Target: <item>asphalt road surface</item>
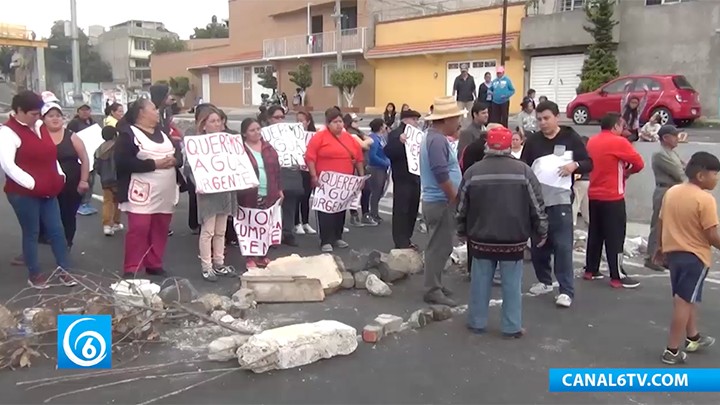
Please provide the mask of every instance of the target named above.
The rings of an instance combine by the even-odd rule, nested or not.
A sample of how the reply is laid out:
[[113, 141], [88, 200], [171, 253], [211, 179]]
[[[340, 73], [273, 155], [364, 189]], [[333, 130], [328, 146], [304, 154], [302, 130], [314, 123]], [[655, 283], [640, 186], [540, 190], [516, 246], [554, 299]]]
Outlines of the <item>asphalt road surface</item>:
[[[612, 290], [605, 281], [576, 281], [577, 296], [572, 309], [556, 309], [551, 296], [524, 297], [524, 324], [529, 334], [518, 340], [503, 340], [499, 335], [499, 308], [491, 308], [491, 332], [482, 336], [470, 334], [465, 328], [463, 316], [384, 339], [376, 345], [361, 343], [355, 354], [322, 361], [305, 367], [256, 375], [241, 370], [194, 387], [216, 374], [201, 374], [141, 380], [98, 388], [57, 398], [48, 403], [96, 404], [101, 403], [142, 403], [174, 391], [187, 390], [153, 403], [235, 404], [240, 403], [315, 404], [400, 404], [423, 403], [448, 404], [486, 403], [579, 404], [631, 403], [648, 404], [704, 404], [717, 402], [717, 394], [689, 393], [600, 393], [566, 394], [548, 393], [548, 368], [584, 367], [661, 367], [659, 357], [665, 345], [671, 307], [668, 274], [658, 274], [628, 263], [629, 272], [638, 276], [644, 284], [636, 290]], [[405, 317], [424, 305], [421, 300], [422, 275], [393, 285], [393, 296], [375, 299], [363, 291], [341, 291], [321, 303], [260, 305], [260, 315], [273, 319], [291, 319], [295, 322], [335, 319], [360, 329], [377, 315], [385, 312]], [[74, 370], [55, 370], [53, 360], [37, 361], [30, 369], [0, 371], [0, 385], [5, 403], [41, 403], [52, 396], [137, 377], [235, 366], [201, 361], [146, 371], [55, 384], [28, 391], [16, 382], [78, 373]], [[173, 222], [174, 235], [170, 240], [166, 257], [167, 269], [174, 275], [187, 278], [202, 292], [233, 293], [238, 281], [224, 279], [214, 284], [202, 281], [197, 256], [197, 237], [189, 233], [184, 195]], [[98, 216], [78, 218], [79, 228], [73, 253], [75, 268], [94, 273], [118, 271], [122, 262], [122, 236], [103, 237]], [[0, 293], [4, 302], [25, 286], [25, 269], [6, 264], [20, 251], [19, 226], [4, 196], [0, 198], [0, 268], [4, 269]], [[720, 335], [720, 276], [706, 282], [701, 324], [703, 333]], [[354, 248], [387, 250], [391, 245], [389, 221], [377, 228], [353, 228], [345, 238]], [[143, 346], [142, 355], [126, 366], [159, 364], [194, 357], [194, 353], [177, 349], [178, 342]], [[283, 247], [272, 251], [272, 258], [296, 252], [304, 256], [319, 253], [317, 236], [299, 236], [300, 247], [294, 250]], [[708, 352], [689, 356], [689, 367], [716, 367], [720, 362], [719, 349], [711, 348]], [[466, 304], [468, 284], [460, 273], [453, 271], [446, 275], [447, 285], [456, 292], [459, 301]], [[239, 252], [231, 251], [228, 262], [242, 270], [243, 266]], [[42, 263], [51, 270], [52, 262], [48, 247], [41, 247]], [[523, 287], [528, 288], [535, 278], [528, 264]], [[418, 234], [415, 241], [424, 247], [426, 235]], [[56, 350], [52, 346], [43, 348], [52, 359]], [[583, 258], [578, 255], [576, 267], [581, 267]]]

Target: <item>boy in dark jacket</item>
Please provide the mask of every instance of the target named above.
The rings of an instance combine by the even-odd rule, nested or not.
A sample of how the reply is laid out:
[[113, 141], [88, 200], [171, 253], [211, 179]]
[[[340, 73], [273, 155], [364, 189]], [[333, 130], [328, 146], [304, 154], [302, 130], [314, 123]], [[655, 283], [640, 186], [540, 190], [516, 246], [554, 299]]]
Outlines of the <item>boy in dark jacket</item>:
[[102, 222], [103, 226], [103, 233], [107, 236], [113, 236], [115, 232], [123, 230], [124, 226], [120, 222], [120, 212], [116, 196], [117, 188], [117, 178], [114, 157], [115, 140], [118, 136], [118, 132], [116, 128], [111, 126], [105, 126], [102, 131], [102, 136], [105, 141], [95, 152], [94, 159], [94, 170], [100, 179], [103, 192]]

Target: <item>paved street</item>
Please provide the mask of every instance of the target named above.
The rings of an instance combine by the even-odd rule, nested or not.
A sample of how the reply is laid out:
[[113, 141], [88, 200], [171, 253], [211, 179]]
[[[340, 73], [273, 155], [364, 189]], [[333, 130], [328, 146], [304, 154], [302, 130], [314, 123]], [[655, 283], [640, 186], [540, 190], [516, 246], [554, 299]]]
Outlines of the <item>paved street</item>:
[[[715, 394], [548, 394], [548, 367], [661, 367], [659, 356], [665, 342], [670, 311], [669, 284], [667, 277], [630, 264], [628, 270], [641, 278], [643, 285], [637, 290], [612, 291], [605, 282], [577, 281], [577, 298], [572, 310], [555, 309], [551, 296], [525, 297], [524, 323], [529, 333], [524, 339], [510, 341], [502, 339], [496, 331], [478, 337], [467, 333], [462, 315], [440, 323], [385, 339], [375, 346], [362, 343], [352, 356], [324, 361], [299, 369], [256, 375], [239, 371], [155, 403], [311, 403], [315, 404], [364, 403], [540, 403], [544, 404], [657, 403], [699, 404], [716, 402]], [[262, 305], [258, 311], [269, 318], [298, 321], [337, 320], [359, 328], [382, 312], [405, 316], [423, 305], [420, 298], [422, 275], [393, 285], [393, 296], [386, 298], [369, 297], [364, 291], [344, 291], [328, 297], [324, 303]], [[55, 371], [52, 361], [40, 361], [30, 369], [0, 372], [0, 383], [5, 403], [39, 403], [56, 394], [144, 375], [126, 374], [57, 384], [30, 391], [14, 386], [16, 382], [66, 374], [76, 374], [72, 371]], [[50, 403], [96, 404], [101, 403], [140, 403], [203, 381], [213, 375], [192, 375], [183, 377], [136, 381], [58, 398]], [[107, 238], [102, 236], [98, 217], [79, 217], [79, 232], [73, 253], [77, 268], [90, 272], [117, 271], [122, 261], [122, 237]], [[202, 291], [232, 292], [237, 282], [225, 279], [213, 285], [202, 281], [198, 267], [196, 237], [189, 234], [186, 224], [186, 205], [183, 200], [172, 225], [177, 234], [171, 238], [167, 255], [167, 267], [175, 275], [188, 278]], [[3, 196], [0, 200], [0, 214], [4, 225], [0, 230], [0, 262], [4, 271], [0, 297], [6, 300], [24, 286], [25, 270], [5, 264], [20, 250], [18, 226], [6, 200]], [[390, 226], [386, 224], [376, 228], [352, 229], [346, 238], [352, 247], [385, 250], [391, 247]], [[720, 276], [707, 283], [702, 315], [703, 331], [720, 335]], [[129, 365], [157, 364], [192, 357], [193, 353], [180, 351], [169, 344], [144, 346], [144, 355]], [[234, 366], [200, 361], [190, 365], [180, 365], [144, 372], [149, 375]], [[449, 287], [454, 290], [462, 304], [467, 302], [467, 283], [459, 273], [451, 272], [447, 277]], [[720, 361], [720, 355], [716, 349], [704, 354], [691, 355], [691, 367], [715, 367]], [[318, 253], [316, 236], [301, 236], [298, 252], [305, 255]], [[48, 247], [41, 247], [43, 261], [50, 270], [52, 262]], [[229, 262], [242, 269], [239, 252], [231, 252]], [[491, 328], [498, 328], [498, 307], [491, 310]], [[531, 267], [526, 265], [525, 288], [534, 280]], [[273, 257], [289, 254], [290, 250], [283, 247], [271, 252]], [[426, 235], [418, 235], [417, 241], [424, 246]], [[54, 356], [54, 347], [48, 347], [48, 355]], [[581, 266], [582, 256], [578, 256], [577, 268]]]

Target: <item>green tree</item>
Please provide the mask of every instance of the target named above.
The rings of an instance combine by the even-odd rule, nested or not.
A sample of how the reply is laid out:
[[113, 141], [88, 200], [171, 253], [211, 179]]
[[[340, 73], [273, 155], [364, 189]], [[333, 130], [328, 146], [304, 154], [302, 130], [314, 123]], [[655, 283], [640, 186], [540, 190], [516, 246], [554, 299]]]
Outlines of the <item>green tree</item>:
[[229, 38], [229, 28], [227, 22], [218, 22], [217, 16], [212, 16], [211, 23], [207, 24], [205, 28], [194, 28], [194, 34], [189, 37], [192, 39], [199, 39], [222, 38]]
[[164, 37], [153, 41], [153, 54], [158, 54], [176, 52], [181, 52], [186, 50], [185, 42], [174, 37]]
[[278, 82], [277, 78], [274, 74], [274, 68], [268, 68], [257, 76], [261, 79], [257, 82], [264, 88], [271, 89], [274, 95], [278, 86]]
[[578, 93], [584, 93], [594, 91], [607, 82], [619, 76], [618, 63], [614, 53], [615, 47], [613, 40], [613, 29], [619, 22], [614, 19], [615, 0], [588, 0], [585, 10], [587, 20], [590, 24], [583, 27], [593, 38], [594, 42], [588, 48], [588, 56], [583, 65]]
[[[296, 71], [292, 71], [288, 73], [290, 77], [289, 81], [293, 83], [302, 90], [304, 95], [309, 86], [310, 88], [313, 82], [311, 68], [308, 63], [301, 63], [298, 67]], [[301, 104], [304, 105], [306, 104], [305, 99], [306, 97], [304, 96]]]
[[11, 74], [13, 69], [10, 68], [10, 64], [15, 50], [13, 47], [6, 46], [2, 46], [0, 49], [0, 73], [8, 75]]
[[171, 77], [168, 83], [171, 91], [173, 95], [177, 96], [180, 100], [180, 105], [184, 107], [184, 98], [190, 90], [190, 82], [188, 77], [180, 76], [175, 77]]
[[[46, 50], [46, 71], [58, 74], [64, 82], [68, 82], [72, 80], [72, 39], [65, 35], [64, 21], [56, 21], [51, 29], [51, 34], [48, 40], [49, 47]], [[81, 81], [94, 83], [101, 82], [111, 82], [113, 79], [111, 66], [102, 60], [98, 52], [89, 44], [89, 40], [83, 31], [78, 29], [79, 53], [81, 68]]]
[[353, 101], [357, 87], [361, 85], [364, 79], [364, 73], [350, 69], [339, 69], [341, 70], [336, 70], [331, 74], [330, 81], [333, 86], [337, 87], [346, 100], [348, 107], [353, 107]]

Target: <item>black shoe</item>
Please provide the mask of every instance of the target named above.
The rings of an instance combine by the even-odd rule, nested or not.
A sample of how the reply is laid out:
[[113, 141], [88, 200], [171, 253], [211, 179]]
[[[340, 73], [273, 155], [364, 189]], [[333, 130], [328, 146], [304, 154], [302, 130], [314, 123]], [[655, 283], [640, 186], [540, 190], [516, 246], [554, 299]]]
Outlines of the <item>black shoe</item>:
[[145, 272], [149, 275], [153, 276], [166, 277], [168, 276], [168, 273], [162, 268], [146, 268]]
[[168, 235], [169, 237], [174, 235], [174, 231], [173, 230], [169, 230], [168, 233]]
[[445, 293], [440, 289], [435, 289], [425, 294], [424, 299], [425, 302], [431, 304], [445, 305], [451, 307], [456, 307], [459, 305], [455, 301], [445, 295]]

